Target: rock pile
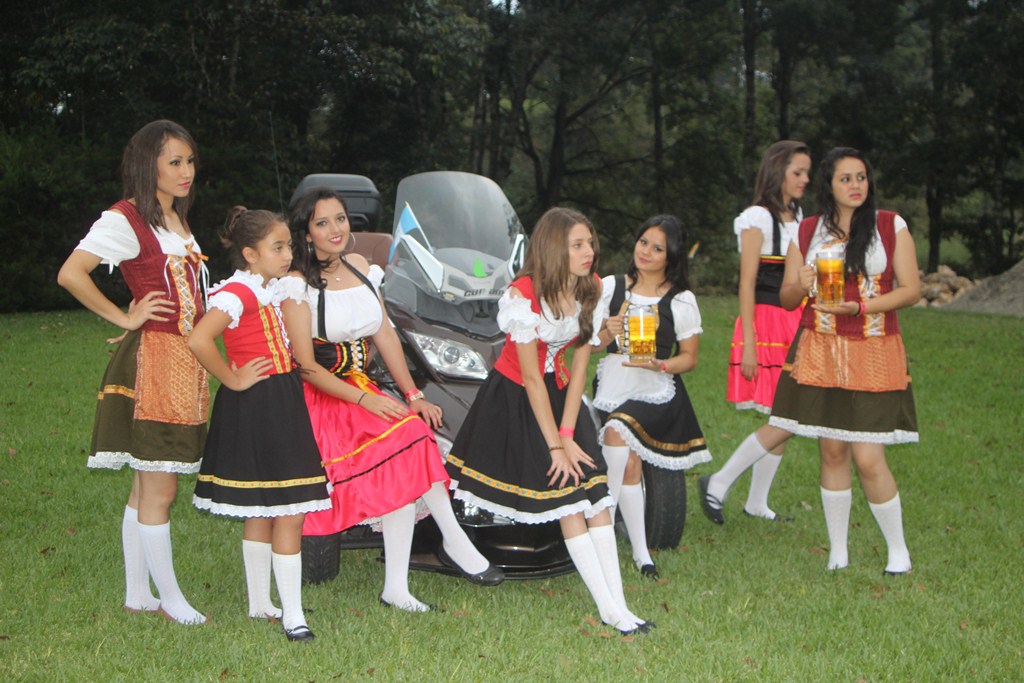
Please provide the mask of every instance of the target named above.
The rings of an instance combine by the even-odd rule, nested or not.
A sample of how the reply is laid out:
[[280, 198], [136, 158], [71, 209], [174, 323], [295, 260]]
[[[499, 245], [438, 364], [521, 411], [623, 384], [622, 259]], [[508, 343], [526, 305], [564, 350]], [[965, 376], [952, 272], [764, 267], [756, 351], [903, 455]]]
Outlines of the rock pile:
[[947, 265], [940, 265], [937, 272], [927, 274], [921, 273], [921, 289], [922, 297], [916, 307], [943, 306], [963, 296], [980, 284], [982, 280], [974, 281], [969, 278], [959, 275]]

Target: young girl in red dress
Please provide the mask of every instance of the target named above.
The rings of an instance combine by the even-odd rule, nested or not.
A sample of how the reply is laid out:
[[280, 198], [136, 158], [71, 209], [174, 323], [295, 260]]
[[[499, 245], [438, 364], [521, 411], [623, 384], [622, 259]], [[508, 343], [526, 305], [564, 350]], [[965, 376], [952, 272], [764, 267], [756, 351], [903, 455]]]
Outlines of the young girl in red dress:
[[[301, 530], [306, 513], [330, 508], [329, 492], [302, 394], [302, 381], [292, 359], [277, 306], [276, 279], [288, 273], [292, 260], [290, 233], [282, 217], [268, 211], [234, 208], [229, 214], [222, 238], [240, 269], [212, 290], [208, 313], [193, 332], [188, 344], [198, 359], [222, 384], [215, 399], [209, 434], [193, 500], [196, 507], [223, 515], [244, 518], [243, 553], [248, 589], [250, 618], [282, 619], [288, 640], [309, 641], [315, 637], [305, 622], [301, 600]], [[275, 576], [283, 610], [277, 610], [270, 601], [270, 573]], [[215, 342], [222, 335], [228, 361], [221, 356]]]

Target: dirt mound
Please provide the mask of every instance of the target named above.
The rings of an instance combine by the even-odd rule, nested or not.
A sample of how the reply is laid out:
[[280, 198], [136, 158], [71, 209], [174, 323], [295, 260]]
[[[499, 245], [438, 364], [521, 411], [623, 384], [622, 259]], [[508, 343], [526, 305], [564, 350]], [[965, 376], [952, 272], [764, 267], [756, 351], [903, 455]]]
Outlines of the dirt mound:
[[976, 312], [1007, 314], [1024, 317], [1024, 259], [1009, 270], [999, 275], [987, 279], [947, 304], [942, 308]]

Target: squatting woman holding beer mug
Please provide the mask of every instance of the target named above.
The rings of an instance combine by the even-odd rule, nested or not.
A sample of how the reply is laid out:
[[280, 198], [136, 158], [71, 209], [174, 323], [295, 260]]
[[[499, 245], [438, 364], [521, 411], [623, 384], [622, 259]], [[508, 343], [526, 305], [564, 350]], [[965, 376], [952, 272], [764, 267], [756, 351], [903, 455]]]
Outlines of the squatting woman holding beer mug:
[[[856, 466], [861, 485], [889, 549], [884, 574], [902, 574], [911, 571], [911, 560], [904, 538], [900, 495], [885, 456], [885, 445], [918, 442], [916, 415], [909, 371], [895, 311], [913, 305], [920, 297], [920, 283], [913, 241], [904, 218], [895, 213], [875, 209], [875, 191], [871, 166], [860, 151], [844, 147], [831, 150], [822, 161], [818, 177], [818, 205], [822, 214], [801, 221], [797, 243], [790, 244], [780, 296], [782, 306], [794, 310], [806, 296], [811, 296], [778, 384], [770, 424], [798, 435], [818, 438], [821, 458], [821, 494], [830, 545], [828, 570], [838, 570], [848, 566], [847, 540], [852, 497], [851, 459]], [[829, 258], [845, 252], [843, 291], [839, 303], [822, 303], [831, 269], [812, 265]]]
[[669, 214], [650, 217], [638, 230], [633, 257], [626, 274], [603, 278], [601, 305], [608, 316], [599, 338], [609, 349], [596, 370], [594, 404], [605, 422], [600, 434], [603, 454], [608, 466], [608, 487], [619, 508], [628, 531], [634, 562], [642, 575], [653, 579], [659, 577], [647, 545], [644, 494], [641, 484], [642, 460], [661, 469], [684, 470], [712, 459], [680, 374], [696, 368], [702, 319], [693, 293], [689, 291], [686, 234], [678, 218]]

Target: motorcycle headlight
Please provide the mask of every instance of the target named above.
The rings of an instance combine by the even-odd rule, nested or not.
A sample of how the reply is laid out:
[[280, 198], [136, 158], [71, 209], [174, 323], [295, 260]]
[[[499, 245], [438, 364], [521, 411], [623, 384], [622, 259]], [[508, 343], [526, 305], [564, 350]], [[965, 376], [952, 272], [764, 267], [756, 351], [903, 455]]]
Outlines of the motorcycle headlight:
[[486, 379], [488, 372], [488, 367], [483, 357], [476, 351], [464, 344], [449, 340], [421, 334], [409, 331], [408, 335], [420, 350], [426, 359], [436, 371], [455, 378], [474, 379]]

